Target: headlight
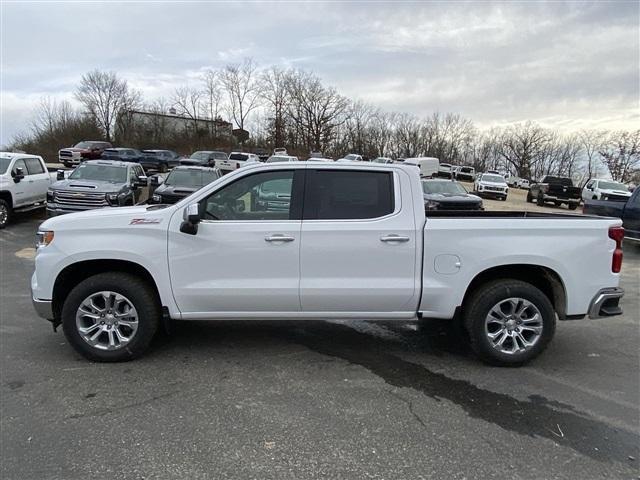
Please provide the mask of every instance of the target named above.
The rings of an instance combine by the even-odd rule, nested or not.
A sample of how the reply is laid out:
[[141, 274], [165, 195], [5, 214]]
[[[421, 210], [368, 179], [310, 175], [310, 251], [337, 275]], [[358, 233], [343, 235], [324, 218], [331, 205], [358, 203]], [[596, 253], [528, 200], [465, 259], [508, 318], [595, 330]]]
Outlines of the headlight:
[[43, 230], [37, 232], [36, 237], [37, 238], [36, 245], [37, 248], [44, 247], [48, 245], [53, 241], [54, 237], [54, 232], [49, 230]]
[[425, 205], [426, 209], [431, 210], [436, 210], [440, 206], [439, 202], [431, 200], [428, 200]]
[[161, 201], [161, 196], [156, 194], [155, 193], [152, 197], [152, 201], [155, 202], [160, 203]]
[[109, 203], [112, 204], [118, 204], [118, 194], [116, 193], [109, 193], [111, 194], [106, 194], [106, 198]]

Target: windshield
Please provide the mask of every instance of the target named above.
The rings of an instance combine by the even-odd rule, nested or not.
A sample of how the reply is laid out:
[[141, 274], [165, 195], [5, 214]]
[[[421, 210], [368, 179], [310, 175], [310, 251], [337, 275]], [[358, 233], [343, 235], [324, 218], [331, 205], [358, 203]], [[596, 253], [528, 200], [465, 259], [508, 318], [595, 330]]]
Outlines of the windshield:
[[233, 153], [229, 155], [229, 159], [232, 160], [236, 160], [245, 161], [250, 157], [246, 154], [240, 153]]
[[617, 190], [628, 191], [628, 189], [626, 185], [619, 183], [615, 182], [601, 181], [599, 183], [599, 188], [604, 189]]
[[360, 156], [355, 154], [349, 154], [344, 157], [344, 158], [348, 160], [359, 160], [360, 158]]
[[7, 158], [0, 158], [0, 174], [4, 174], [7, 170], [11, 162], [11, 159]]
[[566, 186], [571, 186], [573, 185], [571, 179], [564, 177], [546, 176], [543, 180], [542, 184], [543, 183], [554, 184], [558, 184]]
[[95, 145], [94, 144], [93, 142], [79, 142], [73, 147], [76, 148], [81, 148], [86, 149], [90, 148]]
[[471, 167], [461, 167], [460, 170], [460, 172], [466, 173], [470, 173], [474, 171], [475, 170]]
[[456, 182], [446, 181], [423, 181], [422, 184], [423, 192], [427, 194], [466, 194], [467, 192], [464, 187], [460, 184]]
[[179, 169], [174, 169], [167, 177], [164, 183], [166, 185], [188, 187], [194, 187], [199, 188], [210, 183], [218, 178], [218, 177], [215, 171], [203, 170]]
[[375, 159], [372, 161], [375, 163], [387, 163], [391, 160], [390, 159], [383, 157], [379, 157]]
[[127, 179], [127, 168], [124, 166], [118, 166], [94, 164], [86, 164], [86, 163], [78, 166], [69, 177], [69, 179], [76, 180], [81, 180], [104, 181], [114, 183], [126, 183]]
[[505, 179], [502, 176], [498, 175], [490, 174], [486, 174], [482, 176], [482, 181], [492, 182], [497, 183], [505, 183]]
[[195, 152], [189, 157], [192, 159], [200, 160], [205, 161], [203, 160], [208, 160], [209, 152], [203, 151], [197, 151], [199, 152]]

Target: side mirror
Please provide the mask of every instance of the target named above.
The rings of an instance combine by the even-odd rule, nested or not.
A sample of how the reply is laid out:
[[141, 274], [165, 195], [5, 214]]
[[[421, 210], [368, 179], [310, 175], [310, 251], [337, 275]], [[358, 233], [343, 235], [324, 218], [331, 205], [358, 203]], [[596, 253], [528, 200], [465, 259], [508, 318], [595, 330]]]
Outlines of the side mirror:
[[140, 187], [144, 187], [148, 186], [148, 177], [145, 175], [141, 175], [137, 177], [134, 183], [135, 185]]
[[65, 178], [64, 170], [60, 169], [56, 171], [56, 180], [64, 180]]
[[18, 183], [25, 177], [23, 168], [19, 167], [17, 167], [13, 173], [12, 175], [15, 183]]
[[237, 201], [236, 199], [236, 211], [240, 212], [244, 212], [245, 210], [245, 204], [244, 200], [242, 200], [238, 199]]
[[149, 178], [149, 184], [152, 186], [156, 187], [163, 183], [165, 178], [159, 175], [154, 175], [150, 177]]
[[198, 225], [200, 221], [199, 203], [194, 203], [188, 205], [183, 211], [183, 222], [181, 223], [180, 230], [181, 232], [193, 235], [197, 233], [198, 229]]

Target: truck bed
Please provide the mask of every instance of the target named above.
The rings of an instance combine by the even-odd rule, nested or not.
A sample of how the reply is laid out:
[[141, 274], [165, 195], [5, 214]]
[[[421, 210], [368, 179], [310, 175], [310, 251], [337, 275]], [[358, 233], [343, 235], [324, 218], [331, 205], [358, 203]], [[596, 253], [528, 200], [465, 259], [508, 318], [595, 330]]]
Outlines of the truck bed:
[[591, 215], [587, 215], [572, 213], [551, 213], [541, 212], [519, 211], [484, 211], [480, 210], [470, 211], [456, 211], [434, 210], [425, 210], [425, 216], [428, 218], [436, 217], [459, 218], [504, 218], [523, 219], [527, 218], [532, 219], [538, 219], [542, 218], [547, 219], [592, 219], [597, 217]]

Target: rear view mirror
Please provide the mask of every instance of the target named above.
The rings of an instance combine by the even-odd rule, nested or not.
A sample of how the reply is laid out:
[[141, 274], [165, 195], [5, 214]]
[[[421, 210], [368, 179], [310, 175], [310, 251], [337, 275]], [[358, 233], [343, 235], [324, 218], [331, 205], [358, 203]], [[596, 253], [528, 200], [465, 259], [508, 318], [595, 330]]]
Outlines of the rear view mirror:
[[56, 179], [59, 180], [64, 180], [65, 177], [64, 170], [60, 169], [56, 171]]

